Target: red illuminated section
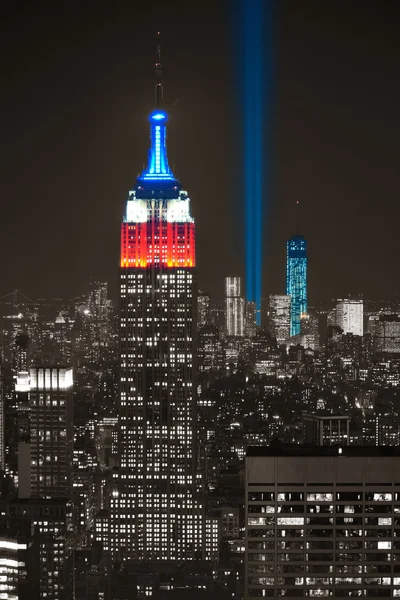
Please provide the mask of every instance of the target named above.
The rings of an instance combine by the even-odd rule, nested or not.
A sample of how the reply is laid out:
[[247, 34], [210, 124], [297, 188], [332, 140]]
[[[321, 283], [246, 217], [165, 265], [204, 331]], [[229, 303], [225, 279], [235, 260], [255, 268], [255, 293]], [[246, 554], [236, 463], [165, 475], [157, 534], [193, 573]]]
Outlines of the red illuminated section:
[[180, 267], [195, 267], [195, 226], [194, 222], [182, 223], [171, 223], [154, 219], [153, 221], [141, 223], [122, 223], [121, 230], [121, 268], [143, 268], [153, 265], [159, 265], [165, 268]]

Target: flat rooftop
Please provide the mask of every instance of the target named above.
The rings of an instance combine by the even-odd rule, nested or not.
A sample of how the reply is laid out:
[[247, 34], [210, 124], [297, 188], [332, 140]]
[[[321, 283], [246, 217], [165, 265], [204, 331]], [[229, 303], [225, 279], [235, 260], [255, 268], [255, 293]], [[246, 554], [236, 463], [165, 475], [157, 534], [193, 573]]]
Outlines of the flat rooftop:
[[350, 421], [351, 417], [346, 415], [338, 415], [321, 412], [322, 413], [315, 413], [315, 414], [303, 412], [302, 416], [304, 419], [317, 420], [346, 420]]
[[400, 457], [400, 447], [390, 446], [342, 446], [338, 445], [326, 446], [291, 445], [281, 444], [271, 446], [252, 446], [248, 447], [246, 457], [325, 457], [334, 456], [357, 457]]

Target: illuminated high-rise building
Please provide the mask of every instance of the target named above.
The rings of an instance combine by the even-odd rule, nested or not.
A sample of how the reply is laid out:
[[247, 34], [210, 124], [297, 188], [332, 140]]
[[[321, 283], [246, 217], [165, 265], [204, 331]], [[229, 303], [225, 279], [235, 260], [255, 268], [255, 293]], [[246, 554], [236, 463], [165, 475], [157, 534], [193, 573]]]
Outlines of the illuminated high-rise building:
[[245, 304], [245, 335], [251, 338], [256, 335], [257, 327], [257, 311], [255, 302], [247, 301]]
[[120, 559], [179, 560], [206, 556], [206, 528], [215, 532], [216, 524], [203, 518], [204, 508], [198, 496], [201, 478], [196, 476], [196, 427], [195, 344], [196, 317], [195, 224], [190, 212], [190, 198], [169, 168], [166, 145], [168, 115], [160, 108], [161, 92], [157, 70], [156, 108], [150, 115], [150, 147], [147, 166], [137, 179], [134, 187], [129, 193], [121, 229], [120, 319], [121, 325], [119, 439], [119, 470], [111, 501], [111, 553]]
[[309, 348], [314, 350], [318, 350], [319, 346], [319, 323], [317, 314], [311, 309], [309, 309], [309, 313], [301, 315], [301, 345], [306, 348]]
[[245, 302], [242, 296], [241, 283], [241, 277], [225, 277], [225, 328], [227, 336], [238, 337], [242, 337], [245, 333]]
[[291, 305], [290, 336], [300, 335], [301, 323], [301, 315], [307, 313], [307, 244], [305, 238], [301, 235], [296, 234], [287, 241], [287, 258], [286, 281], [286, 294], [291, 296]]
[[357, 299], [352, 299], [349, 298], [345, 299], [338, 299], [335, 310], [335, 324], [342, 329], [344, 334], [351, 333], [354, 335], [363, 336], [363, 300], [359, 298]]
[[197, 322], [198, 330], [205, 326], [210, 325], [211, 321], [211, 316], [210, 295], [199, 290], [197, 297]]
[[269, 321], [269, 329], [272, 336], [276, 338], [279, 345], [284, 342], [289, 338], [290, 334], [291, 303], [291, 297], [288, 295], [271, 295], [269, 297], [269, 305], [268, 309]]

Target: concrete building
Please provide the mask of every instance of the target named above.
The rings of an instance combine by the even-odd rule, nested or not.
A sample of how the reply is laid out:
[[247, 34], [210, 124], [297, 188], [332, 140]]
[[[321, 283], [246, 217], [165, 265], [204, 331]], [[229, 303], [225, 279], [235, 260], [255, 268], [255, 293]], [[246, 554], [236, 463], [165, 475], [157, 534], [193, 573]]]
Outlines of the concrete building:
[[225, 277], [225, 330], [227, 335], [231, 337], [243, 337], [245, 333], [245, 301], [242, 296], [241, 283], [241, 277]]
[[307, 447], [282, 445], [278, 447], [249, 447], [246, 459], [246, 507], [245, 511], [246, 535], [245, 573], [246, 581], [245, 598], [263, 597], [278, 598], [282, 596], [297, 598], [400, 597], [400, 528], [396, 514], [400, 512], [400, 449], [387, 447]]
[[344, 334], [351, 333], [358, 336], [362, 336], [364, 332], [363, 321], [363, 299], [349, 299], [338, 299], [335, 310], [335, 325], [341, 328]]
[[323, 414], [310, 414], [304, 413], [302, 421], [303, 427], [303, 442], [308, 445], [327, 446], [340, 444], [345, 445], [349, 445], [349, 432], [350, 416]]
[[269, 328], [271, 335], [277, 339], [278, 344], [284, 343], [290, 337], [291, 301], [291, 295], [269, 295], [269, 306], [268, 310], [269, 320]]

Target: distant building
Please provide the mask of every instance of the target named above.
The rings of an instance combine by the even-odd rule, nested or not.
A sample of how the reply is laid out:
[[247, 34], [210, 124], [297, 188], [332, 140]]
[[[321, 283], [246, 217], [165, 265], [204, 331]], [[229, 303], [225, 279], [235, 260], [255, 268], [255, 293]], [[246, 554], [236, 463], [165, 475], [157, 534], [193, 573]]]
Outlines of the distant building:
[[199, 290], [197, 297], [197, 325], [198, 329], [210, 324], [211, 322], [211, 303], [209, 294], [207, 294]]
[[396, 354], [400, 354], [400, 317], [397, 315], [381, 315], [369, 320], [368, 325], [368, 330], [372, 332], [374, 350], [377, 352]]
[[300, 327], [301, 331], [300, 334], [301, 338], [300, 343], [306, 348], [310, 348], [314, 350], [319, 350], [319, 324], [317, 315], [310, 313], [301, 315]]
[[[61, 368], [57, 367], [45, 368], [40, 367], [29, 369], [29, 426], [30, 442], [20, 441], [18, 449], [19, 485], [19, 498], [33, 497], [42, 498], [71, 498], [72, 494], [73, 428], [73, 381], [72, 368]], [[18, 385], [21, 390], [25, 384], [21, 381]]]
[[211, 370], [216, 371], [222, 371], [224, 368], [224, 350], [220, 332], [218, 328], [212, 325], [208, 325], [199, 330], [198, 337], [198, 347], [197, 356], [199, 373], [203, 373]]
[[363, 299], [349, 299], [339, 299], [337, 302], [335, 312], [335, 325], [341, 328], [344, 334], [351, 333], [354, 335], [363, 336], [364, 331], [363, 324]]
[[300, 326], [301, 316], [307, 313], [307, 244], [305, 238], [301, 235], [293, 235], [287, 242], [286, 286], [286, 294], [291, 296], [291, 311], [290, 334], [292, 336], [300, 334]]
[[255, 302], [247, 301], [245, 304], [245, 333], [246, 337], [252, 338], [256, 335], [257, 327], [257, 322], [256, 316], [257, 318], [256, 304]]
[[269, 329], [272, 336], [276, 338], [279, 345], [284, 342], [289, 338], [290, 334], [291, 304], [291, 295], [269, 295]]
[[349, 445], [349, 429], [350, 417], [341, 415], [321, 414], [310, 414], [304, 413], [302, 421], [303, 429], [303, 442], [308, 445], [323, 446], [327, 446], [340, 444], [344, 446]]
[[239, 509], [235, 507], [221, 507], [221, 537], [230, 539], [239, 537], [240, 527]]
[[225, 326], [226, 334], [231, 337], [243, 337], [245, 332], [245, 302], [242, 296], [241, 283], [241, 277], [225, 277]]

